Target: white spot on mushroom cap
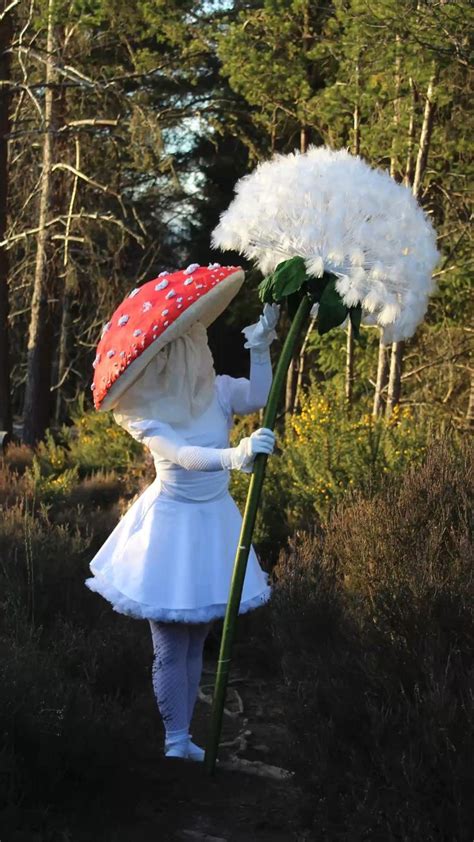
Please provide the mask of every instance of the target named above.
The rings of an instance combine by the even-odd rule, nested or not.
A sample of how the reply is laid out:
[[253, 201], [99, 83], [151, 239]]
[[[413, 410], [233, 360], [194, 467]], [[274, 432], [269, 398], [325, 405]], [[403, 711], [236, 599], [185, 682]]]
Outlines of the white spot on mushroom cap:
[[126, 325], [129, 320], [129, 316], [125, 314], [118, 319], [118, 324], [119, 326], [123, 326]]
[[165, 321], [164, 324], [164, 326], [167, 326], [169, 323], [169, 321]]
[[99, 353], [98, 353], [95, 358], [92, 364], [94, 369], [100, 362], [101, 358], [101, 354]]
[[184, 274], [189, 275], [193, 273], [195, 271], [200, 268], [200, 264], [194, 263], [192, 264], [191, 264], [184, 270]]
[[140, 288], [134, 288], [129, 295], [129, 297], [133, 297], [140, 292]]
[[96, 387], [94, 383], [90, 386], [91, 391], [92, 389], [93, 391]]
[[208, 265], [208, 269], [212, 270], [214, 269], [221, 268], [221, 264], [217, 263], [211, 263]]
[[182, 302], [183, 300], [183, 296], [182, 298], [181, 296], [177, 298], [177, 302]]
[[176, 295], [176, 293], [174, 289], [172, 289], [165, 295], [166, 299], [170, 299]]
[[162, 277], [168, 275], [169, 273], [170, 272], [166, 270], [159, 273], [158, 277]]
[[137, 329], [133, 331], [133, 336], [137, 337], [141, 335], [142, 331], [141, 329]]
[[168, 314], [170, 312], [168, 311], [170, 310], [166, 309], [162, 311], [162, 315], [164, 316]]
[[145, 301], [142, 307], [143, 312], [145, 312], [149, 311], [152, 307], [152, 303], [148, 301]]
[[194, 278], [190, 277], [184, 281], [184, 285], [189, 285], [193, 282]]
[[125, 355], [125, 351], [121, 350], [123, 351], [120, 351], [120, 357], [124, 357]]
[[102, 329], [101, 335], [101, 339], [103, 337], [105, 333], [109, 330], [111, 326], [111, 322], [109, 321], [105, 323]]
[[112, 358], [115, 354], [116, 353], [114, 349], [110, 349], [107, 353], [107, 357], [110, 358]]
[[168, 280], [164, 280], [162, 281], [156, 285], [155, 284], [155, 289], [156, 291], [160, 291], [164, 289], [169, 285], [169, 281]]

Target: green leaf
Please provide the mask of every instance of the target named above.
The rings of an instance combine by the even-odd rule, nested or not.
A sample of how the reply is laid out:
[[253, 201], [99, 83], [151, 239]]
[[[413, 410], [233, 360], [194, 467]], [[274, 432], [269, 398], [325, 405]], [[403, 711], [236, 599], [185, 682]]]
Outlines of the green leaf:
[[270, 303], [279, 301], [283, 298], [291, 295], [299, 290], [303, 285], [307, 279], [304, 261], [301, 257], [297, 256], [282, 262], [276, 267], [275, 271], [262, 280], [258, 288], [259, 298], [264, 303]]
[[329, 280], [337, 276], [325, 272], [322, 277], [309, 277], [307, 283], [308, 293], [313, 303], [319, 303], [323, 292]]
[[342, 300], [335, 286], [337, 278], [332, 275], [326, 284], [320, 298], [320, 304], [318, 314], [318, 332], [321, 336], [326, 333], [334, 327], [338, 326], [343, 323], [348, 313], [348, 309]]
[[258, 287], [258, 291], [259, 297], [261, 302], [266, 303], [273, 303], [274, 300], [273, 295], [273, 273], [262, 280]]
[[303, 258], [296, 256], [288, 260], [284, 261], [277, 266], [273, 274], [273, 295], [275, 301], [279, 301], [284, 297], [288, 296], [297, 291], [301, 288], [307, 279], [306, 268]]
[[353, 330], [354, 337], [358, 340], [360, 337], [360, 326], [361, 322], [362, 310], [361, 305], [358, 305], [349, 309], [349, 315]]

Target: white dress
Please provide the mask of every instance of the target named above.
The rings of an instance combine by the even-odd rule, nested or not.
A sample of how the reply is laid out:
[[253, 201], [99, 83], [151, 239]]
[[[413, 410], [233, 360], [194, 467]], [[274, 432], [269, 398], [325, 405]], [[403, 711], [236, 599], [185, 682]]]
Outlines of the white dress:
[[[153, 451], [153, 438], [150, 447], [155, 462], [156, 479], [130, 508], [90, 563], [93, 577], [86, 580], [85, 584], [110, 602], [116, 611], [130, 616], [168, 622], [173, 621], [195, 623], [223, 617], [226, 610], [234, 561], [242, 520], [239, 510], [229, 493], [229, 470], [202, 471], [186, 470]], [[235, 411], [255, 411], [255, 405], [247, 408], [242, 404], [242, 384], [250, 381], [223, 375], [215, 378], [214, 397], [207, 410], [187, 429], [177, 428], [176, 432], [190, 445], [214, 448], [229, 448], [229, 432]], [[251, 547], [244, 583], [239, 614], [256, 608], [268, 600], [271, 592], [267, 574], [261, 569], [255, 551]]]

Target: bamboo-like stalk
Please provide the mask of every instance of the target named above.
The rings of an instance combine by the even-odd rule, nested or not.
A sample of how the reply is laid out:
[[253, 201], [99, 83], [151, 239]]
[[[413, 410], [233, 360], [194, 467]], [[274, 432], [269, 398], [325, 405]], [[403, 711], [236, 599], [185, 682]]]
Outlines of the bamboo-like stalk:
[[[252, 537], [264, 478], [267, 456], [259, 453], [255, 459], [246, 502], [237, 552], [235, 558], [229, 597], [223, 628], [212, 706], [209, 737], [206, 750], [205, 764], [209, 774], [214, 772], [222, 724], [223, 712], [236, 624]], [[296, 312], [285, 340], [275, 372], [263, 420], [263, 426], [273, 430], [280, 400], [285, 383], [286, 375], [298, 340], [311, 308], [310, 296], [304, 295]]]

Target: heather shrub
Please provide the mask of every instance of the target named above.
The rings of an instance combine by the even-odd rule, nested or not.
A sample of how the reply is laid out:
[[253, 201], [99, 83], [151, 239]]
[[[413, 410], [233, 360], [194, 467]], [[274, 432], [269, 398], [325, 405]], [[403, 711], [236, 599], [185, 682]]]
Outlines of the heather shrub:
[[436, 842], [468, 842], [473, 835], [472, 800], [474, 777], [472, 762], [474, 722], [473, 709], [474, 589], [472, 535], [473, 460], [466, 443], [459, 447], [448, 440], [431, 445], [422, 463], [399, 477], [387, 478], [380, 490], [353, 493], [336, 507], [322, 529], [294, 536], [287, 552], [282, 552], [276, 571], [277, 580], [272, 605], [272, 625], [286, 685], [287, 722], [290, 728], [289, 761], [296, 770], [305, 794], [306, 821], [320, 838], [356, 842], [372, 839]]
[[[2, 733], [0, 789], [0, 806], [9, 804], [8, 816], [12, 819], [16, 808], [19, 814], [35, 805], [63, 805], [78, 788], [87, 798], [116, 799], [118, 786], [133, 786], [131, 766], [145, 744], [158, 755], [161, 729], [151, 727], [154, 711], [150, 696], [150, 717], [143, 717], [140, 697], [149, 681], [149, 641], [141, 624], [121, 622], [111, 623], [105, 635], [101, 628], [84, 629], [69, 621], [55, 622], [54, 634], [45, 635], [43, 629], [32, 626], [26, 617], [15, 634], [7, 637], [0, 633], [0, 729]], [[120, 778], [112, 772], [120, 769]], [[134, 664], [133, 673], [129, 668], [130, 663]]]
[[102, 507], [108, 507], [117, 502], [120, 497], [130, 493], [123, 476], [118, 475], [115, 471], [98, 471], [90, 476], [85, 477], [82, 481], [74, 485], [71, 490], [68, 499], [69, 505], [74, 506], [80, 505], [87, 508]]
[[29, 487], [28, 480], [25, 474], [20, 473], [12, 469], [7, 462], [0, 463], [0, 507], [6, 507], [13, 504], [19, 499], [25, 496]]
[[[3, 825], [2, 807], [8, 803], [10, 821], [17, 821], [25, 806], [59, 804], [78, 788], [93, 797], [99, 791], [101, 798], [116, 798], [117, 786], [133, 785], [128, 771], [139, 746], [147, 745], [158, 756], [161, 731], [150, 688], [151, 644], [146, 625], [117, 615], [105, 602], [87, 590], [83, 580], [89, 575], [88, 562], [109, 533], [118, 515], [116, 507], [88, 511], [82, 504], [69, 509], [71, 516], [63, 523], [54, 522], [62, 510], [55, 503], [34, 505], [31, 498], [23, 498], [0, 510], [0, 729], [3, 735], [0, 753], [0, 821]], [[148, 714], [143, 716], [143, 696], [149, 700]], [[119, 781], [110, 769], [121, 769]]]
[[3, 460], [0, 460], [0, 464], [8, 465], [9, 469], [14, 472], [21, 474], [24, 472], [27, 467], [31, 467], [34, 453], [32, 448], [24, 444], [10, 443], [7, 448]]
[[0, 628], [14, 628], [18, 618], [26, 618], [35, 626], [50, 627], [60, 617], [74, 616], [82, 611], [86, 593], [83, 585], [89, 554], [90, 536], [86, 524], [72, 528], [69, 523], [60, 525], [52, 523], [45, 505], [34, 511], [28, 498], [0, 511]]

